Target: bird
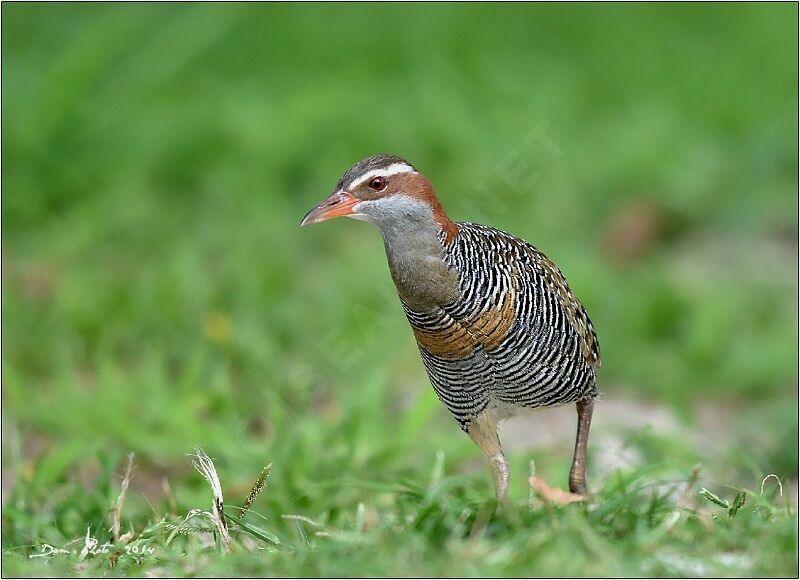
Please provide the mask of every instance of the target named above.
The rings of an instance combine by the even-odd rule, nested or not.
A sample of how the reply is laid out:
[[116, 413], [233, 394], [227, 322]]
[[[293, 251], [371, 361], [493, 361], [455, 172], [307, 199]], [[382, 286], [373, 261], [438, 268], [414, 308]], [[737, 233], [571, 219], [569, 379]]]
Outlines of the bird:
[[498, 434], [498, 423], [522, 410], [575, 403], [577, 413], [576, 439], [568, 481], [570, 493], [586, 498], [586, 450], [597, 390], [596, 371], [601, 362], [598, 338], [588, 314], [570, 288], [561, 270], [535, 246], [504, 231], [476, 223], [452, 221], [444, 210], [430, 181], [403, 157], [381, 153], [356, 162], [343, 174], [332, 193], [303, 217], [301, 227], [341, 216], [372, 223], [382, 234], [390, 273], [434, 391], [458, 424], [489, 460], [497, 502], [507, 502], [510, 471]]

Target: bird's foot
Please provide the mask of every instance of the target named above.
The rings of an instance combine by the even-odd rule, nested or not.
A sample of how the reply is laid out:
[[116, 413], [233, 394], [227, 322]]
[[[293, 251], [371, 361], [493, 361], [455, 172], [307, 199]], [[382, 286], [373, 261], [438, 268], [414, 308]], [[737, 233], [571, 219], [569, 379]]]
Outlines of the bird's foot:
[[577, 502], [584, 501], [588, 498], [585, 493], [581, 494], [568, 492], [558, 488], [551, 487], [538, 477], [530, 477], [529, 482], [534, 491], [538, 493], [543, 499], [551, 503], [559, 505], [565, 505]]

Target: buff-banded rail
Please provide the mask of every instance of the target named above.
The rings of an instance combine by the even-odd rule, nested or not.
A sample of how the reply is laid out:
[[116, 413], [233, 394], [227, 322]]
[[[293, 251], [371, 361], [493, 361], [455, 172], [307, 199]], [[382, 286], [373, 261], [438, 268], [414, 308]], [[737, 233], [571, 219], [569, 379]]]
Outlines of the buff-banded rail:
[[383, 237], [390, 272], [434, 390], [460, 426], [489, 459], [498, 501], [507, 499], [509, 468], [498, 437], [497, 423], [519, 410], [576, 403], [578, 419], [576, 439], [568, 486], [573, 494], [586, 495], [586, 449], [595, 398], [597, 394], [595, 369], [601, 364], [598, 340], [588, 314], [571, 290], [561, 270], [538, 249], [524, 240], [489, 226], [450, 221], [427, 178], [401, 157], [383, 154], [370, 157], [351, 166], [340, 179], [333, 193], [303, 217], [303, 226], [342, 216], [374, 223]]

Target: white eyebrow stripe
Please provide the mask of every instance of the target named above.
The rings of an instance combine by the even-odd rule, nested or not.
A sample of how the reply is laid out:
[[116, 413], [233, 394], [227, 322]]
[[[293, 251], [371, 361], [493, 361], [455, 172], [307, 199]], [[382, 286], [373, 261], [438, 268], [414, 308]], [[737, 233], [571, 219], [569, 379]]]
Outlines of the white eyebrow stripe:
[[397, 174], [404, 173], [415, 172], [414, 168], [407, 164], [403, 163], [395, 163], [384, 168], [372, 170], [368, 172], [349, 184], [348, 189], [354, 189], [364, 183], [378, 176], [387, 177]]

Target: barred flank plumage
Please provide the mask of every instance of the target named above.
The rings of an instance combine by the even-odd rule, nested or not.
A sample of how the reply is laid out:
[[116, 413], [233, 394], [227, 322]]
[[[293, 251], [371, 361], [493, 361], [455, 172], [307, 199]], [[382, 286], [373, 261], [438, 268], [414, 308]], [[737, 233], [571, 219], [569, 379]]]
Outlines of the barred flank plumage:
[[554, 406], [596, 396], [595, 368], [600, 364], [599, 348], [595, 331], [583, 307], [572, 293], [561, 271], [535, 247], [522, 240], [491, 227], [459, 222], [457, 235], [449, 242], [443, 233], [440, 237], [447, 265], [458, 273], [459, 292], [456, 301], [426, 312], [416, 312], [404, 303], [404, 309], [414, 331], [427, 372], [438, 396], [466, 431], [472, 419], [491, 406], [502, 412], [518, 407]]

